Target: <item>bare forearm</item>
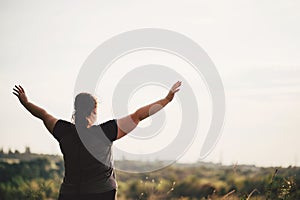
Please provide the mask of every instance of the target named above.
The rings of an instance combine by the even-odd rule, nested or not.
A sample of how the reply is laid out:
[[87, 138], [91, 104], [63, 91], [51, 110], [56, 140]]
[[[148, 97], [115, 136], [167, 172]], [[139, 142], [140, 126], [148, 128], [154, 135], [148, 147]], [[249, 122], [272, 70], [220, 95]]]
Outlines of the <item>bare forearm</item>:
[[181, 82], [177, 81], [172, 87], [166, 97], [162, 99], [150, 104], [138, 109], [137, 111], [129, 115], [117, 120], [118, 128], [118, 132], [117, 139], [121, 138], [130, 132], [137, 127], [138, 123], [144, 119], [154, 114], [159, 111], [164, 107], [170, 102], [171, 102], [174, 97], [174, 94], [179, 91], [179, 86], [180, 88]]
[[13, 94], [17, 96], [21, 104], [34, 116], [42, 120], [44, 124], [50, 133], [53, 133], [54, 127], [58, 119], [57, 119], [48, 113], [42, 108], [28, 101], [28, 99], [22, 86], [18, 85], [20, 86], [15, 85], [15, 86], [13, 89]]
[[34, 116], [42, 120], [43, 120], [45, 116], [47, 113], [44, 109], [30, 102], [26, 102], [28, 103], [24, 103], [23, 106]]
[[138, 109], [136, 112], [137, 116], [139, 120], [140, 121], [141, 121], [146, 118], [154, 114], [160, 110], [164, 107], [171, 101], [166, 98], [164, 98], [162, 99], [150, 104]]

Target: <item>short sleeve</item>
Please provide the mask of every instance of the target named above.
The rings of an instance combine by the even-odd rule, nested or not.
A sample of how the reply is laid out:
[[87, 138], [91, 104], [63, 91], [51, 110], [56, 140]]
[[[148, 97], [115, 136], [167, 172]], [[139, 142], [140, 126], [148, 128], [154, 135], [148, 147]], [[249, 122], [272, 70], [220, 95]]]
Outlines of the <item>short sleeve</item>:
[[105, 134], [108, 139], [112, 142], [116, 140], [117, 138], [117, 134], [118, 130], [117, 123], [116, 119], [111, 119], [113, 120], [110, 120], [101, 124], [100, 125], [101, 128]]
[[64, 134], [63, 134], [65, 131], [66, 130], [66, 126], [64, 121], [60, 119], [60, 120], [57, 121], [54, 127], [53, 131], [53, 135], [56, 140], [59, 141], [61, 140]]

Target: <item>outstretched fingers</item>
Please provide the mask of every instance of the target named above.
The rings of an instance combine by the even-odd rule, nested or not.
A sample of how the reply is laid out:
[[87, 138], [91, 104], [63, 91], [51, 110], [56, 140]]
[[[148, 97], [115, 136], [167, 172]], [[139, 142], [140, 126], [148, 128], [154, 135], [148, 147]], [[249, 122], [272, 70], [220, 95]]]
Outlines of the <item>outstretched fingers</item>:
[[19, 95], [20, 92], [18, 88], [17, 87], [16, 85], [13, 89], [14, 92], [13, 93], [17, 95]]
[[180, 90], [179, 86], [180, 87], [182, 82], [181, 81], [177, 81], [172, 87], [171, 89], [173, 93], [175, 93], [179, 91]]
[[19, 97], [19, 94], [15, 92], [13, 92], [14, 95], [18, 97]]
[[179, 91], [181, 89], [179, 88], [181, 85], [181, 81], [177, 81], [171, 88], [167, 96], [166, 97], [167, 100], [172, 101], [172, 100], [174, 97], [175, 93]]
[[19, 93], [24, 93], [24, 89], [19, 85], [18, 86], [16, 85], [14, 86], [18, 89]]
[[20, 86], [15, 85], [15, 87], [13, 89], [13, 94], [17, 96], [18, 98], [22, 92], [23, 94], [24, 92], [24, 88], [23, 90], [22, 86], [18, 85]]
[[19, 87], [24, 94], [25, 92], [22, 86], [20, 84]]

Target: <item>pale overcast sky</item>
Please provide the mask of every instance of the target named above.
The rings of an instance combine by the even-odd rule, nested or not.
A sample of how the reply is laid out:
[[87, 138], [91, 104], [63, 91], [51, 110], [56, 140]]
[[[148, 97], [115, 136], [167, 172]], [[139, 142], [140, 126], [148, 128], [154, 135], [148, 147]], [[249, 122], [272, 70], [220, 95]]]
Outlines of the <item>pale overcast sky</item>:
[[[21, 107], [11, 92], [14, 84], [22, 84], [26, 89], [29, 99], [46, 109], [56, 117], [69, 120], [72, 113], [73, 94], [76, 78], [82, 64], [92, 51], [103, 42], [115, 35], [138, 28], [164, 28], [184, 34], [199, 44], [207, 53], [215, 64], [223, 81], [226, 97], [226, 118], [223, 133], [213, 152], [204, 160], [225, 163], [254, 164], [262, 166], [279, 165], [300, 165], [300, 125], [299, 121], [300, 105], [300, 2], [295, 0], [278, 1], [266, 0], [192, 1], [176, 1], [172, 0], [158, 1], [56, 1], [29, 1], [0, 0], [0, 80], [1, 108], [0, 145], [6, 150], [10, 148], [23, 151], [25, 146], [30, 146], [33, 152], [50, 153], [59, 153], [59, 145], [38, 120], [34, 118]], [[122, 66], [148, 64], [152, 61], [144, 57], [161, 58], [161, 54], [148, 52], [150, 54], [136, 55], [115, 64]], [[184, 162], [192, 162], [198, 159], [204, 135], [199, 133], [192, 146], [180, 160]], [[136, 102], [128, 106], [132, 110], [143, 104], [140, 97], [145, 96], [156, 99], [166, 91], [153, 91], [152, 87], [136, 93]], [[99, 122], [111, 118], [107, 94], [99, 94], [101, 100], [99, 118]], [[117, 143], [121, 148], [126, 148], [126, 139]], [[166, 56], [163, 62], [170, 63], [174, 62], [171, 57]], [[209, 118], [209, 111], [204, 109], [202, 116]], [[204, 101], [202, 107], [206, 107], [209, 103]], [[131, 151], [137, 150], [131, 145]]]

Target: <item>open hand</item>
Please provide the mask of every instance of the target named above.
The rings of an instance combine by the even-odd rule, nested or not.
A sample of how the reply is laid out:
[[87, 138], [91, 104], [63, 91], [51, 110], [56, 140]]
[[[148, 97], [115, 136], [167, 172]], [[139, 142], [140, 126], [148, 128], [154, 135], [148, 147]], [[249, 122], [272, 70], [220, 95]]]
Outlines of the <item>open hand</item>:
[[23, 86], [18, 85], [20, 86], [15, 85], [15, 87], [13, 89], [13, 94], [16, 95], [21, 103], [22, 104], [24, 105], [25, 104], [29, 101], [28, 100], [24, 90], [22, 87]]
[[181, 85], [181, 81], [177, 81], [172, 87], [169, 92], [167, 96], [166, 97], [167, 100], [172, 101], [173, 97], [174, 99], [174, 94], [180, 90], [180, 88], [179, 88]]

